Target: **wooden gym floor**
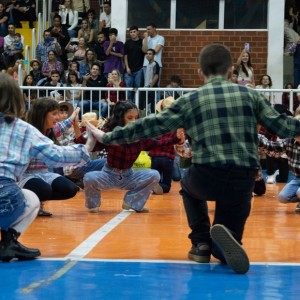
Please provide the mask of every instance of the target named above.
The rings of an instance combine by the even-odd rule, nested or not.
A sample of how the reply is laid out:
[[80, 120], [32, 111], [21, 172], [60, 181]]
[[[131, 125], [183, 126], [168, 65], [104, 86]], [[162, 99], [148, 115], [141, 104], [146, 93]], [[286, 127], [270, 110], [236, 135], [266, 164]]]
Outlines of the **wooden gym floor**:
[[[236, 275], [227, 266], [219, 264], [213, 257], [210, 264], [198, 264], [187, 260], [187, 254], [191, 245], [187, 237], [189, 230], [183, 205], [179, 194], [180, 184], [174, 181], [170, 193], [162, 195], [152, 195], [147, 203], [150, 210], [150, 214], [138, 214], [134, 212], [122, 211], [121, 206], [124, 192], [116, 190], [104, 191], [101, 209], [97, 214], [88, 213], [84, 206], [84, 193], [80, 192], [72, 199], [64, 201], [48, 201], [44, 207], [53, 213], [53, 217], [38, 217], [19, 240], [27, 246], [40, 248], [42, 255], [39, 259], [32, 261], [0, 263], [0, 299], [164, 299], [299, 299], [300, 291], [300, 257], [299, 253], [300, 235], [300, 214], [294, 213], [295, 203], [286, 205], [278, 202], [277, 195], [284, 184], [267, 185], [267, 192], [264, 196], [254, 197], [252, 211], [246, 226], [243, 242], [251, 262], [250, 271], [244, 275]], [[210, 203], [209, 208], [212, 216], [215, 203]]]

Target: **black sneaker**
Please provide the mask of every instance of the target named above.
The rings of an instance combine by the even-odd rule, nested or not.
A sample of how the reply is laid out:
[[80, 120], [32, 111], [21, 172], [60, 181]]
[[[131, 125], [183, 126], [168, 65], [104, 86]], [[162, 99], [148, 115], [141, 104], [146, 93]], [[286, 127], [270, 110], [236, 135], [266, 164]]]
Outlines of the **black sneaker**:
[[230, 232], [224, 225], [216, 224], [211, 229], [211, 237], [213, 241], [218, 247], [222, 253], [227, 263], [236, 273], [241, 274], [245, 274], [249, 269], [249, 260], [247, 255], [243, 248], [235, 239]]
[[296, 207], [295, 210], [296, 213], [300, 213], [300, 202], [299, 202]]
[[211, 248], [209, 244], [207, 243], [198, 243], [197, 245], [193, 245], [191, 249], [188, 254], [188, 258], [199, 263], [209, 263], [210, 261], [211, 252]]
[[38, 216], [52, 216], [52, 213], [43, 209], [39, 209]]
[[44, 210], [44, 203], [42, 202], [40, 202], [40, 210], [39, 208], [38, 216], [48, 216], [46, 217], [52, 216], [52, 213], [48, 211]]

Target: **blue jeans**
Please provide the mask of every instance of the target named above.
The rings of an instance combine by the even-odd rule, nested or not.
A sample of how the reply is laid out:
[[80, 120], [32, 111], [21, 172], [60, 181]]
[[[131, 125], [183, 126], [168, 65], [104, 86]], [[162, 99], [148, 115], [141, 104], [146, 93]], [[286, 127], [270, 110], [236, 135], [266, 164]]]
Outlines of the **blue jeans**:
[[[89, 112], [92, 110], [98, 110], [99, 112], [99, 101], [97, 101], [83, 100], [83, 113]], [[105, 101], [101, 101], [101, 117], [106, 118], [108, 114], [108, 103]], [[81, 103], [80, 104], [81, 106]]]
[[106, 158], [100, 158], [102, 159], [97, 159], [89, 161], [88, 163], [81, 167], [74, 169], [71, 175], [68, 176], [71, 178], [78, 179], [83, 178], [86, 173], [93, 171], [101, 171], [106, 161]]
[[7, 27], [6, 23], [2, 23], [1, 25], [0, 23], [0, 35], [4, 37], [5, 36], [8, 34]]
[[280, 202], [287, 203], [296, 202], [300, 202], [300, 178], [294, 177], [291, 181], [287, 183], [281, 191], [278, 196]]
[[168, 157], [164, 156], [153, 156], [155, 157], [151, 157], [151, 168], [156, 170], [160, 173], [161, 179], [159, 183], [162, 188], [164, 193], [168, 193], [170, 190], [172, 181], [173, 171], [173, 166], [174, 160]]
[[86, 173], [83, 180], [85, 189], [84, 188], [85, 198], [85, 206], [90, 209], [93, 208], [100, 207], [101, 203], [101, 190], [115, 189], [128, 190], [125, 195], [123, 201], [131, 207], [137, 210], [142, 210], [146, 202], [151, 194], [154, 187], [160, 180], [160, 175], [156, 170], [146, 169], [135, 171], [132, 168], [123, 170], [110, 168], [106, 163], [101, 171], [97, 171]]
[[23, 194], [21, 190], [16, 183], [12, 180], [4, 177], [0, 177], [0, 229], [6, 230], [21, 216], [25, 208], [25, 199]]
[[[125, 80], [126, 87], [131, 87], [138, 88], [142, 86], [143, 84], [143, 69], [141, 69], [139, 70], [130, 74], [126, 73], [124, 75], [124, 82]], [[128, 100], [131, 100], [133, 103], [134, 101], [134, 92], [130, 91], [128, 93]]]
[[210, 221], [208, 213], [208, 208], [207, 201], [215, 201], [216, 203], [213, 224], [222, 224], [228, 228], [236, 237], [237, 241], [241, 243], [245, 224], [250, 212], [252, 195], [255, 180], [258, 170], [238, 167], [218, 168], [211, 167], [207, 165], [203, 165], [193, 164], [187, 171], [184, 177], [181, 181], [181, 189], [180, 194], [182, 195], [189, 226], [191, 230], [189, 237], [194, 245], [198, 243], [206, 243], [211, 244], [210, 231]]

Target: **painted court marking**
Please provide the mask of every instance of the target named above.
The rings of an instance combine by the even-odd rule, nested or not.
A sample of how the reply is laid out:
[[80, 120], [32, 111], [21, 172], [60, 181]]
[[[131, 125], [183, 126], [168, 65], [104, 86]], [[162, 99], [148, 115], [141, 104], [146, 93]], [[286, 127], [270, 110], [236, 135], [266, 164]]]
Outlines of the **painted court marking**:
[[58, 279], [70, 270], [74, 266], [78, 263], [77, 262], [90, 252], [104, 237], [122, 222], [134, 211], [122, 211], [116, 216], [107, 223], [101, 227], [91, 235], [63, 259], [66, 260], [66, 264], [52, 275], [49, 278], [34, 282], [29, 285], [21, 290], [21, 294], [29, 294], [35, 289], [39, 288], [43, 285], [47, 285], [52, 282]]
[[122, 211], [115, 217], [108, 222], [91, 235], [76, 248], [65, 257], [65, 259], [76, 260], [78, 260], [82, 258], [90, 252], [104, 237], [122, 222], [134, 211]]

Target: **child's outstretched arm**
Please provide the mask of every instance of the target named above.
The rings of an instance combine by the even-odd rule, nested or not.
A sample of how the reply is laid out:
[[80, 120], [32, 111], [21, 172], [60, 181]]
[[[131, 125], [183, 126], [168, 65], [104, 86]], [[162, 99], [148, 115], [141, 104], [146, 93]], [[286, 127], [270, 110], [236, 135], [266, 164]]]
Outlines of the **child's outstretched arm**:
[[98, 129], [87, 121], [85, 123], [87, 130], [88, 131], [90, 131], [92, 135], [93, 135], [95, 139], [101, 143], [103, 143], [103, 138], [105, 133], [101, 130]]
[[87, 140], [85, 145], [85, 149], [86, 148], [88, 152], [92, 152], [96, 144], [96, 139], [90, 129], [87, 126], [87, 137], [88, 135]]

